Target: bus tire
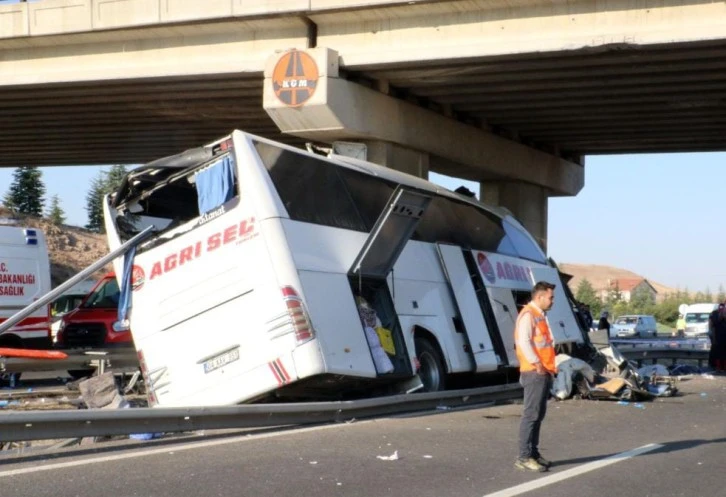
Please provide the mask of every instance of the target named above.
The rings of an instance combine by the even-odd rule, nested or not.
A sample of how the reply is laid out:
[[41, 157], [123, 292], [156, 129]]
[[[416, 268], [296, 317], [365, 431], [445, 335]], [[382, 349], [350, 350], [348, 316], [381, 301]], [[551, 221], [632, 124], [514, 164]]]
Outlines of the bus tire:
[[441, 355], [436, 347], [428, 340], [424, 338], [415, 338], [415, 343], [416, 355], [420, 366], [418, 373], [421, 380], [424, 386], [423, 391], [428, 392], [440, 391], [445, 389], [445, 380], [446, 372]]

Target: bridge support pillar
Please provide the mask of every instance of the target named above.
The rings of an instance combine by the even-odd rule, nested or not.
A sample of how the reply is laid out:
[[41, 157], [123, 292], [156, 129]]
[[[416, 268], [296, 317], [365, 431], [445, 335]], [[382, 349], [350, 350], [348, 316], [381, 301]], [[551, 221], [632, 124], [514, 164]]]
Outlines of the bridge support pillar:
[[366, 160], [378, 164], [410, 174], [424, 179], [428, 179], [429, 165], [429, 155], [423, 152], [418, 151], [395, 144], [387, 142], [377, 141], [363, 141], [367, 149], [367, 155]]
[[506, 181], [490, 181], [480, 183], [480, 199], [487, 204], [504, 207], [511, 211], [535, 238], [542, 248], [546, 251], [548, 208], [549, 193], [546, 189], [540, 186], [522, 182]]
[[338, 53], [333, 50], [320, 47], [303, 51], [293, 50], [275, 54], [268, 61], [265, 71], [263, 102], [265, 110], [282, 132], [312, 141], [330, 144], [341, 140], [366, 144], [368, 160], [427, 179], [429, 170], [450, 176], [483, 182], [482, 197], [484, 201], [509, 208], [544, 246], [547, 232], [547, 200], [550, 195], [576, 195], [584, 184], [584, 168], [582, 164], [536, 148], [503, 137], [476, 126], [458, 121], [428, 108], [390, 95], [387, 85], [363, 84], [346, 79], [340, 70]]

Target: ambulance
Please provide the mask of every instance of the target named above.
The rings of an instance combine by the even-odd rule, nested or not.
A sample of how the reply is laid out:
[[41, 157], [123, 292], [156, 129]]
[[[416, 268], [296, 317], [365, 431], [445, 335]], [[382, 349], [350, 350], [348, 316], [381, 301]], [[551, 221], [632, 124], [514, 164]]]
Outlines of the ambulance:
[[[51, 290], [51, 282], [49, 256], [43, 232], [38, 229], [14, 226], [0, 225], [0, 324], [4, 321]], [[0, 335], [0, 347], [51, 349], [50, 319], [50, 306], [45, 306]]]
[[152, 406], [207, 406], [275, 399], [339, 399], [419, 379], [425, 391], [442, 390], [455, 375], [492, 375], [518, 367], [512, 334], [518, 311], [529, 299], [533, 283], [543, 280], [556, 284], [555, 305], [547, 316], [559, 350], [569, 352], [586, 344], [558, 272], [529, 233], [508, 211], [488, 206], [417, 177], [348, 157], [318, 155], [238, 131], [213, 143], [152, 162], [128, 173], [121, 186], [104, 200], [105, 227], [111, 250], [153, 225], [154, 233], [114, 265], [122, 291], [118, 322], [129, 322]]

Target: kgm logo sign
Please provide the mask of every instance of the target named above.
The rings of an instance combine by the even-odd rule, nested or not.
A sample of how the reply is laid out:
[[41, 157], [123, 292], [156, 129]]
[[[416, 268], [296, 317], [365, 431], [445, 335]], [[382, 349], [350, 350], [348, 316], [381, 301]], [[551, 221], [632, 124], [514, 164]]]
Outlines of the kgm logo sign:
[[297, 107], [301, 106], [311, 99], [316, 90], [319, 78], [319, 71], [315, 60], [306, 52], [291, 50], [283, 55], [278, 61], [273, 70], [272, 81], [274, 93], [281, 102], [290, 107]]

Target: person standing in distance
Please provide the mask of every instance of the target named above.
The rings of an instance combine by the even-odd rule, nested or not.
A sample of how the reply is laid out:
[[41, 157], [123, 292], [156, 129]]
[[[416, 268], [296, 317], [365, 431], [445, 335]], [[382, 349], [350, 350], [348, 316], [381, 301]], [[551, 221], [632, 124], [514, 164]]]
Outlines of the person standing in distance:
[[557, 372], [553, 337], [545, 316], [546, 312], [553, 307], [555, 285], [540, 280], [533, 288], [530, 302], [520, 311], [515, 328], [515, 345], [520, 371], [520, 382], [524, 390], [523, 411], [519, 432], [519, 456], [515, 462], [515, 467], [523, 470], [541, 472], [547, 471], [551, 463], [539, 453], [539, 439], [541, 425], [546, 413], [546, 405], [553, 377]]

